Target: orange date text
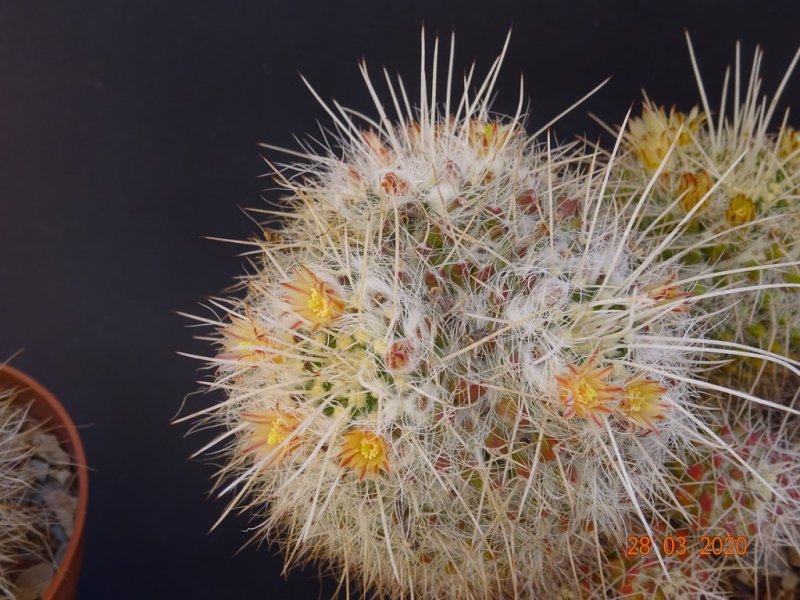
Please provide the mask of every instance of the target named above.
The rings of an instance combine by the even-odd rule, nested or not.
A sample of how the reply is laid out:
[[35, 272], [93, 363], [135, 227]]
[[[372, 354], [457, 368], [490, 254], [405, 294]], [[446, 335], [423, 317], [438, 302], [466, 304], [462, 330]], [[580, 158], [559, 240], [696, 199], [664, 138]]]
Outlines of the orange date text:
[[[748, 541], [745, 536], [701, 536], [699, 550], [695, 549], [700, 556], [742, 556], [747, 553]], [[654, 541], [648, 536], [628, 536], [627, 541], [626, 556], [645, 556], [654, 552]], [[666, 536], [660, 542], [661, 554], [665, 556], [683, 556], [688, 552], [686, 536]]]

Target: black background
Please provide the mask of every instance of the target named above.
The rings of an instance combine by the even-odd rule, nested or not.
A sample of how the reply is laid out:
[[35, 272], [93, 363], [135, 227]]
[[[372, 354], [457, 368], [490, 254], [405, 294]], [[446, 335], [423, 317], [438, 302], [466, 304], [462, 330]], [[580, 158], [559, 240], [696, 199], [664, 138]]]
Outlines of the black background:
[[[546, 122], [609, 75], [612, 83], [555, 127], [561, 137], [599, 133], [587, 111], [618, 123], [644, 86], [654, 99], [688, 108], [698, 100], [682, 30], [691, 32], [714, 105], [737, 39], [742, 41], [747, 66], [756, 42], [765, 47], [765, 90], [774, 90], [800, 41], [800, 2], [777, 2], [481, 2], [222, 2], [29, 1], [0, 2], [0, 360], [25, 349], [13, 362], [56, 392], [82, 430], [92, 474], [81, 597], [138, 599], [325, 598], [333, 592], [331, 581], [317, 582], [312, 570], [292, 572], [287, 581], [280, 576], [282, 562], [275, 547], [238, 549], [246, 539], [244, 518], [227, 520], [215, 533], [206, 533], [224, 505], [206, 496], [213, 467], [186, 459], [208, 436], [183, 437], [188, 428], [169, 424], [184, 396], [197, 388], [199, 363], [177, 356], [176, 350], [203, 353], [207, 348], [174, 310], [201, 312], [199, 301], [225, 288], [242, 269], [237, 247], [207, 240], [202, 236], [247, 237], [257, 229], [237, 207], [263, 206], [262, 191], [269, 186], [257, 141], [294, 147], [292, 134], [314, 133], [324, 114], [298, 78], [301, 71], [323, 95], [370, 113], [370, 101], [355, 64], [364, 55], [375, 74], [382, 64], [403, 74], [413, 93], [417, 92], [420, 25], [447, 38], [455, 30], [458, 75], [476, 58], [482, 74], [501, 48], [509, 25], [513, 33], [495, 108], [513, 113], [521, 73], [533, 105], [532, 127]], [[800, 101], [800, 73], [787, 88], [783, 106]], [[209, 397], [191, 396], [192, 407], [204, 406]]]

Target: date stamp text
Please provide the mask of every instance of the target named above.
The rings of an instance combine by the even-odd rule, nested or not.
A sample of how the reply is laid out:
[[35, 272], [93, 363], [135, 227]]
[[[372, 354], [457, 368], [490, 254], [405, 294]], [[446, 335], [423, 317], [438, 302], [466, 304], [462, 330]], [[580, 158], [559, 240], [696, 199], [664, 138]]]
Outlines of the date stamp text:
[[[747, 553], [748, 541], [745, 536], [702, 536], [698, 552], [699, 556], [742, 556]], [[627, 542], [626, 556], [645, 556], [653, 552], [654, 541], [648, 536], [628, 536]], [[684, 556], [688, 553], [686, 536], [666, 536], [660, 542], [660, 548], [663, 555], [668, 556]]]

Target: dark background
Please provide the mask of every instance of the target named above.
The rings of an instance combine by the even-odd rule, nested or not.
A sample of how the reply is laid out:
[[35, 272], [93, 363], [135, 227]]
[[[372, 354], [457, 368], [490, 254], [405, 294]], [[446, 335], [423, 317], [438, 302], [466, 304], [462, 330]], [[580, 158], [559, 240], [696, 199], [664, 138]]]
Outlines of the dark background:
[[[311, 569], [280, 577], [282, 562], [275, 547], [249, 548], [234, 555], [246, 539], [244, 518], [228, 520], [211, 535], [207, 531], [225, 505], [206, 496], [213, 467], [186, 458], [209, 437], [169, 424], [185, 395], [197, 389], [199, 363], [177, 356], [176, 350], [204, 353], [207, 347], [174, 311], [202, 312], [199, 301], [225, 288], [242, 269], [237, 247], [207, 240], [202, 236], [247, 237], [257, 229], [238, 207], [263, 206], [262, 192], [269, 184], [256, 142], [295, 146], [291, 134], [314, 133], [325, 116], [298, 78], [301, 71], [324, 96], [373, 114], [356, 63], [364, 55], [375, 74], [382, 64], [404, 74], [411, 95], [417, 92], [420, 25], [447, 38], [455, 30], [458, 75], [477, 57], [481, 75], [501, 48], [509, 25], [513, 33], [495, 108], [514, 112], [521, 73], [533, 106], [532, 127], [544, 123], [611, 74], [611, 83], [555, 128], [562, 137], [599, 133], [587, 111], [618, 123], [644, 86], [655, 99], [688, 108], [698, 100], [682, 30], [689, 28], [715, 106], [725, 66], [733, 61], [735, 40], [742, 40], [747, 65], [756, 42], [765, 47], [765, 90], [774, 90], [799, 43], [800, 2], [504, 2], [275, 2], [270, 0], [227, 2], [21, 1], [0, 3], [0, 360], [24, 349], [12, 362], [56, 393], [82, 429], [92, 475], [81, 597], [133, 599], [326, 598], [334, 590], [329, 579], [320, 584]], [[800, 101], [800, 73], [786, 89], [783, 106]], [[204, 406], [211, 398], [192, 395], [191, 407]]]

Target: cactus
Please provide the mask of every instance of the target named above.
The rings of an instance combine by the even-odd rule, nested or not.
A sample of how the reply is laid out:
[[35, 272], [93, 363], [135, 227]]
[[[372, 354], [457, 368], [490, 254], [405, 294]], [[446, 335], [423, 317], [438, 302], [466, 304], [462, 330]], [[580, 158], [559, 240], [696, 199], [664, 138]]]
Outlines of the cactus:
[[[361, 69], [378, 111], [374, 119], [323, 102], [336, 127], [322, 143], [287, 152], [305, 161], [274, 167], [276, 180], [287, 192], [288, 211], [274, 214], [281, 227], [265, 227], [261, 238], [244, 242], [254, 249], [251, 273], [242, 279], [243, 295], [211, 300], [214, 316], [193, 318], [215, 330], [216, 355], [202, 359], [215, 370], [208, 387], [223, 394], [223, 400], [183, 417], [199, 427], [222, 427], [220, 435], [201, 451], [224, 457], [215, 490], [230, 499], [221, 519], [234, 509], [252, 512], [255, 536], [281, 542], [288, 566], [313, 560], [333, 569], [343, 589], [396, 598], [506, 598], [551, 592], [558, 581], [566, 594], [606, 598], [606, 588], [573, 586], [578, 573], [590, 572], [604, 548], [621, 549], [634, 526], [652, 536], [665, 517], [656, 512], [663, 498], [677, 505], [675, 459], [718, 444], [719, 413], [700, 392], [723, 389], [742, 407], [752, 403], [781, 408], [750, 393], [706, 383], [702, 375], [714, 353], [731, 349], [707, 336], [715, 324], [697, 305], [731, 293], [710, 289], [711, 270], [687, 278], [657, 250], [643, 253], [635, 216], [622, 220], [609, 178], [616, 164], [601, 168], [597, 151], [527, 135], [521, 111], [513, 117], [494, 116], [488, 109], [502, 54], [473, 94], [470, 73], [462, 96], [453, 96], [451, 51], [444, 93], [422, 70], [420, 105], [411, 108], [403, 83], [387, 79], [394, 118], [380, 101], [364, 64]], [[755, 347], [747, 355], [785, 369], [795, 365]], [[708, 577], [700, 574], [684, 589], [697, 589]]]
[[0, 390], [0, 592], [5, 597], [14, 598], [13, 576], [21, 566], [23, 561], [41, 553], [39, 541], [40, 534], [34, 525], [42, 516], [25, 502], [26, 496], [33, 486], [34, 476], [33, 471], [26, 467], [32, 451], [31, 437], [34, 431], [26, 417], [27, 409], [15, 402], [15, 393], [10, 390]]
[[[800, 353], [800, 318], [797, 310], [800, 254], [793, 238], [799, 224], [797, 203], [800, 196], [800, 155], [797, 132], [784, 119], [777, 131], [770, 131], [778, 99], [800, 55], [796, 54], [772, 100], [761, 95], [759, 73], [763, 53], [756, 48], [749, 82], [742, 83], [740, 52], [737, 46], [734, 97], [727, 102], [728, 72], [718, 114], [713, 117], [690, 41], [689, 48], [700, 91], [702, 109], [696, 106], [687, 113], [659, 106], [645, 96], [642, 114], [621, 130], [622, 151], [611, 178], [619, 183], [619, 196], [628, 215], [633, 213], [642, 198], [646, 197], [637, 225], [646, 251], [661, 250], [664, 262], [679, 265], [682, 279], [710, 270], [716, 275], [702, 283], [697, 290], [758, 290], [755, 294], [709, 295], [697, 304], [708, 313], [718, 315], [722, 324], [707, 333], [721, 348], [718, 367], [708, 370], [704, 379], [723, 388], [734, 388], [794, 407], [796, 399], [796, 361]], [[797, 468], [797, 420], [793, 417], [774, 427], [774, 415], [758, 415], [752, 403], [745, 407], [729, 398], [717, 403], [720, 418], [715, 429], [724, 453], [707, 446], [696, 455], [687, 452], [673, 468], [681, 480], [674, 489], [683, 509], [679, 514], [664, 507], [676, 526], [690, 526], [696, 534], [745, 536], [752, 548], [745, 558], [737, 555], [726, 568], [752, 570], [754, 579], [782, 557], [781, 549], [799, 545]], [[776, 361], [766, 361], [751, 352], [753, 346], [772, 354]], [[672, 236], [676, 228], [686, 228], [680, 236]]]
[[[732, 307], [731, 298], [711, 297], [700, 304], [708, 312], [724, 311], [725, 325], [716, 329], [712, 336], [722, 342], [752, 345], [796, 360], [800, 355], [800, 314], [797, 309], [800, 278], [800, 247], [794, 242], [800, 221], [797, 208], [800, 197], [800, 136], [783, 120], [778, 130], [771, 130], [780, 95], [800, 55], [798, 51], [772, 100], [761, 94], [759, 69], [764, 54], [756, 48], [749, 81], [743, 81], [739, 47], [736, 53], [735, 84], [732, 93], [728, 94], [729, 71], [726, 75], [719, 112], [714, 116], [689, 42], [703, 108], [695, 106], [687, 113], [666, 109], [645, 97], [641, 116], [631, 119], [624, 134], [622, 156], [616, 161], [615, 178], [620, 184], [620, 198], [627, 198], [631, 208], [642, 193], [649, 197], [645, 207], [638, 222], [647, 242], [656, 247], [683, 221], [688, 231], [664, 244], [665, 259], [679, 263], [687, 274], [711, 264], [719, 276], [705, 283], [718, 289], [761, 286], [759, 293], [738, 295]], [[790, 403], [796, 386], [794, 378], [772, 364], [750, 356], [741, 356], [712, 374], [712, 380], [755, 391], [767, 397]]]
[[[671, 536], [664, 527], [654, 524], [650, 529], [656, 537], [651, 537], [638, 524], [632, 523], [630, 527], [630, 544], [624, 549], [609, 547], [597, 558], [586, 560], [582, 565], [578, 586], [572, 582], [573, 598], [623, 598], [627, 600], [670, 600], [678, 598], [688, 600], [704, 600], [728, 598], [724, 584], [724, 571], [716, 557], [707, 557], [702, 554], [705, 544], [699, 534], [687, 529], [671, 531]], [[634, 550], [638, 554], [630, 555], [627, 550]], [[656, 551], [659, 546], [663, 549], [659, 556]], [[666, 547], [668, 554], [662, 551]]]
[[797, 446], [798, 430], [787, 432], [784, 427], [775, 428], [758, 418], [743, 419], [733, 427], [723, 426], [718, 433], [727, 451], [704, 448], [697, 453], [684, 456], [681, 464], [673, 465], [673, 470], [680, 480], [675, 489], [675, 496], [688, 518], [673, 513], [673, 519], [684, 522], [698, 533], [708, 536], [744, 536], [751, 550], [744, 558], [737, 553], [729, 553], [746, 568], [763, 568], [779, 559], [778, 548], [800, 548], [800, 457]]

